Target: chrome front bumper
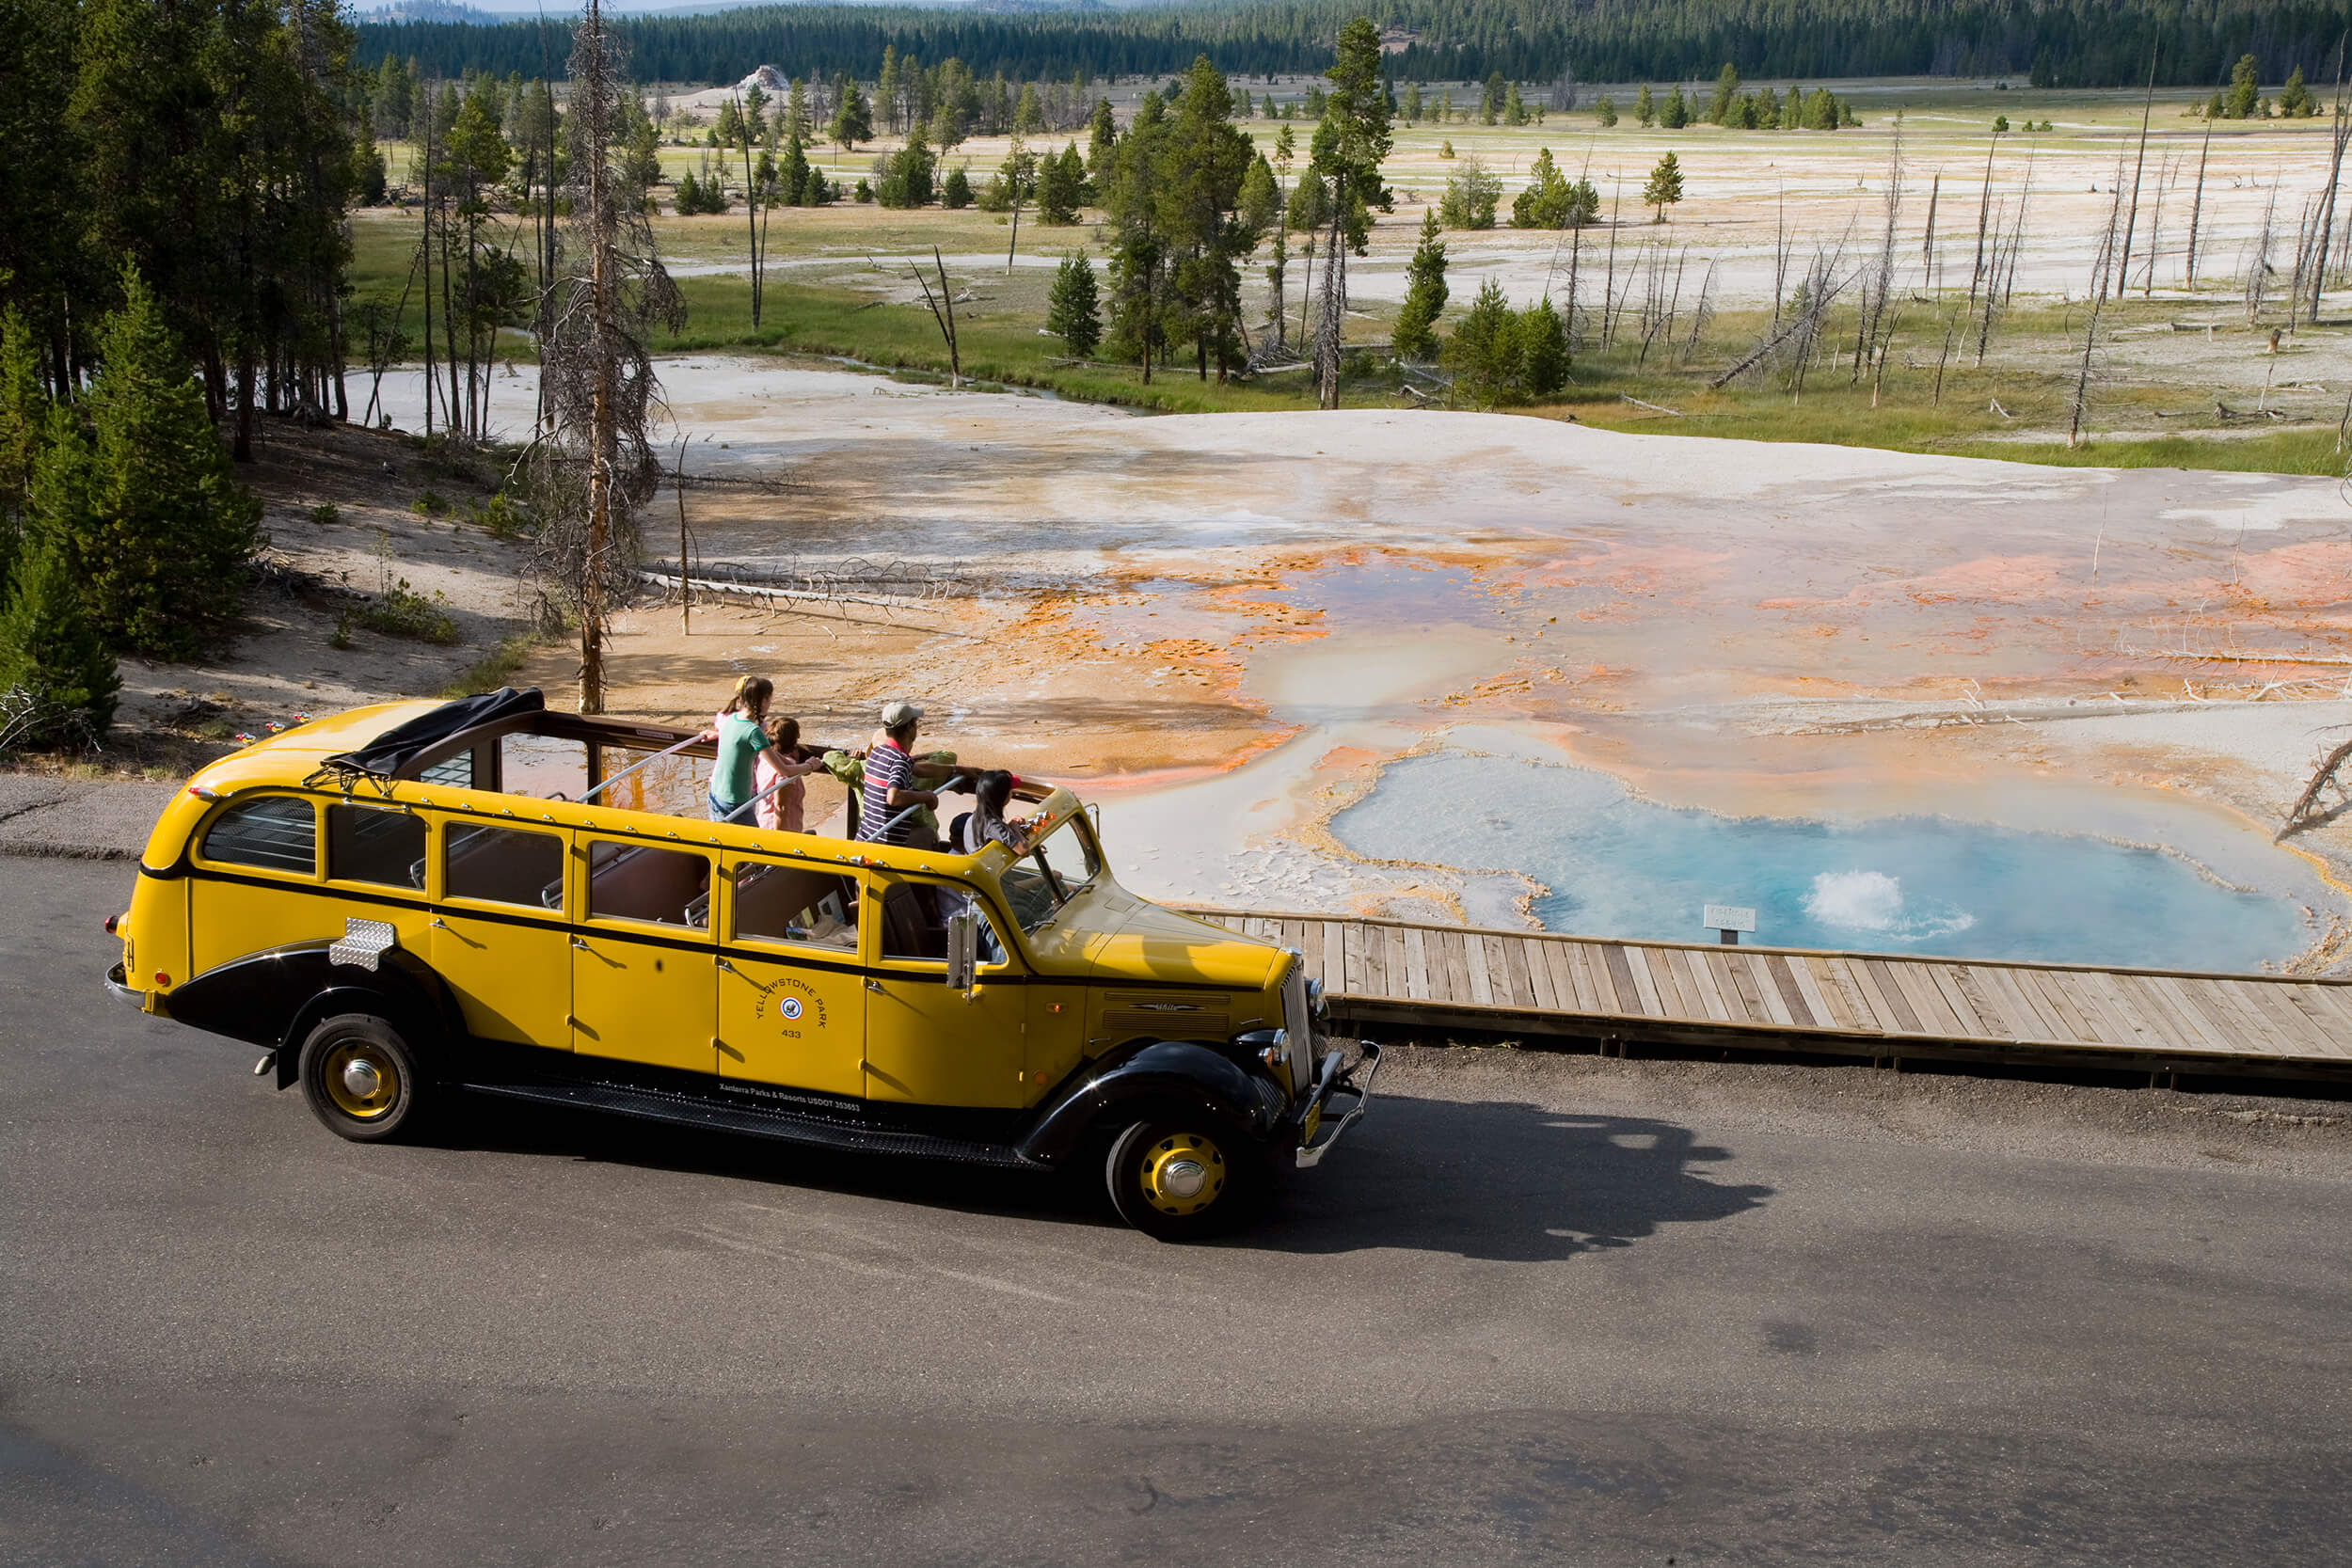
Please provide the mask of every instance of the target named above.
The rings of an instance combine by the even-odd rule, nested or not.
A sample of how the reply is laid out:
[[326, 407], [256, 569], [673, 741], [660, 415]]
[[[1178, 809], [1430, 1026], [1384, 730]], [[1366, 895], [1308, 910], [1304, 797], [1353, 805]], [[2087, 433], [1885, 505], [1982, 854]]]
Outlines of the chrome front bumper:
[[[1312, 1144], [1302, 1143], [1295, 1154], [1297, 1168], [1311, 1168], [1318, 1164], [1322, 1159], [1369, 1106], [1371, 1085], [1380, 1064], [1381, 1047], [1368, 1039], [1358, 1043], [1360, 1054], [1353, 1065], [1343, 1065], [1341, 1052], [1334, 1050], [1324, 1056], [1311, 1092], [1298, 1117], [1302, 1128], [1318, 1110], [1325, 1113]], [[1359, 1083], [1355, 1074], [1363, 1073]], [[1332, 1111], [1341, 1113], [1333, 1119]]]
[[107, 973], [104, 982], [108, 993], [117, 1000], [137, 1011], [146, 1012], [146, 996], [126, 983], [124, 967], [118, 961]]

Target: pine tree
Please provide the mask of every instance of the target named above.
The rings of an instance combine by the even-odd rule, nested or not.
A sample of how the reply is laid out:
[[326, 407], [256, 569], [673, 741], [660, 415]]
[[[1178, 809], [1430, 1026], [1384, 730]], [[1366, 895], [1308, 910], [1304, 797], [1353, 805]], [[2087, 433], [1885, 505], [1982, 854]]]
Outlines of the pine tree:
[[1663, 155], [1649, 176], [1643, 194], [1643, 204], [1657, 208], [1657, 222], [1665, 221], [1665, 208], [1683, 199], [1683, 179], [1677, 155], [1671, 150]]
[[2259, 62], [2253, 54], [2246, 54], [2241, 56], [2233, 69], [2232, 81], [2224, 103], [2223, 117], [2233, 119], [2247, 119], [2255, 116], [2260, 97], [2258, 80]]
[[830, 130], [830, 138], [846, 152], [853, 151], [857, 143], [875, 138], [871, 106], [863, 90], [853, 82], [846, 82]]
[[1637, 123], [1645, 129], [1652, 126], [1656, 119], [1656, 107], [1651, 87], [1645, 84], [1639, 88], [1634, 108]]
[[1445, 357], [1457, 375], [1456, 388], [1480, 403], [1488, 404], [1505, 400], [1517, 391], [1520, 375], [1520, 345], [1516, 317], [1499, 285], [1489, 278], [1446, 343]]
[[90, 620], [74, 568], [74, 530], [87, 527], [91, 504], [92, 465], [90, 448], [72, 410], [56, 404], [46, 415], [27, 488], [24, 539], [0, 609], [0, 692], [12, 692], [19, 710], [0, 716], [0, 721], [20, 721], [16, 743], [41, 748], [93, 744], [102, 738], [113, 714], [119, 684], [114, 658]]
[[0, 312], [0, 592], [4, 592], [12, 569], [49, 405], [40, 382], [37, 346], [21, 314], [12, 304]]
[[228, 636], [240, 613], [248, 562], [258, 543], [259, 500], [236, 483], [199, 388], [164, 323], [159, 306], [135, 268], [122, 274], [123, 306], [103, 323], [99, 335], [101, 368], [87, 403], [93, 434], [93, 465], [86, 523], [62, 540], [84, 576], [91, 616], [102, 632], [134, 652], [169, 659], [190, 658]]
[[1063, 340], [1070, 356], [1083, 359], [1090, 356], [1102, 338], [1097, 284], [1094, 272], [1083, 250], [1063, 257], [1050, 297], [1046, 330]]
[[1046, 155], [1040, 159], [1037, 182], [1038, 222], [1055, 227], [1077, 223], [1084, 181], [1084, 161], [1072, 141], [1061, 156]]
[[796, 125], [790, 130], [779, 181], [785, 200], [797, 205], [810, 205], [806, 192], [810, 172], [802, 133]]
[[940, 196], [942, 207], [950, 210], [959, 210], [969, 206], [974, 198], [966, 166], [960, 165], [949, 170], [942, 182]]
[[1373, 210], [1392, 211], [1392, 197], [1381, 178], [1381, 167], [1392, 146], [1389, 100], [1380, 76], [1384, 57], [1378, 30], [1366, 18], [1357, 17], [1341, 28], [1334, 64], [1325, 74], [1333, 85], [1312, 144], [1312, 166], [1331, 182], [1334, 210], [1327, 239], [1314, 355], [1320, 405], [1327, 410], [1339, 406], [1342, 337], [1346, 305], [1346, 261], [1349, 254], [1366, 255]]
[[1728, 124], [1739, 95], [1740, 79], [1734, 65], [1727, 61], [1722, 67], [1706, 117], [1708, 121], [1720, 126]]
[[[94, 745], [103, 740], [114, 714], [119, 684], [116, 661], [86, 613], [65, 541], [44, 531], [35, 537], [21, 562], [0, 624], [0, 692], [21, 705], [22, 723], [10, 736], [16, 745], [43, 749]], [[18, 718], [18, 714], [0, 711], [0, 722]]]
[[1564, 324], [1547, 295], [1519, 314], [1517, 324], [1520, 382], [1526, 394], [1534, 398], [1551, 397], [1566, 386], [1569, 364], [1569, 352]]
[[1677, 130], [1684, 128], [1690, 123], [1691, 115], [1689, 104], [1681, 87], [1678, 83], [1673, 89], [1660, 114], [1659, 121], [1662, 128]]
[[1394, 353], [1399, 359], [1425, 360], [1436, 357], [1439, 345], [1433, 327], [1448, 298], [1446, 249], [1437, 214], [1434, 209], [1425, 211], [1416, 249], [1406, 270], [1407, 290], [1394, 334]]
[[2317, 113], [2316, 102], [2307, 84], [2302, 68], [2298, 64], [2292, 71], [2278, 99], [2279, 111], [2282, 117], [2296, 118], [2310, 117]]
[[1604, 128], [1614, 127], [1618, 122], [1619, 117], [1612, 98], [1606, 94], [1598, 99], [1596, 108], [1597, 123]]
[[1408, 125], [1416, 124], [1422, 116], [1423, 108], [1422, 89], [1418, 83], [1408, 83], [1401, 106], [1402, 117]]

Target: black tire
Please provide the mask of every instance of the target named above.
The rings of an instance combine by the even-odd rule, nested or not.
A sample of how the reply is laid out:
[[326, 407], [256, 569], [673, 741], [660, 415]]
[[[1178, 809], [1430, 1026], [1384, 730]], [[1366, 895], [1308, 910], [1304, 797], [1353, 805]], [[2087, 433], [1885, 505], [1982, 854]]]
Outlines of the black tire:
[[1185, 1242], [1220, 1234], [1254, 1216], [1264, 1205], [1269, 1189], [1261, 1154], [1254, 1143], [1216, 1118], [1200, 1115], [1167, 1114], [1132, 1123], [1113, 1140], [1104, 1164], [1104, 1180], [1114, 1209], [1124, 1222], [1162, 1242]]
[[306, 1038], [299, 1055], [299, 1077], [309, 1104], [321, 1122], [341, 1137], [358, 1142], [388, 1142], [412, 1132], [421, 1124], [421, 1106], [432, 1097], [414, 1051], [389, 1022], [370, 1014], [344, 1014], [323, 1020]]

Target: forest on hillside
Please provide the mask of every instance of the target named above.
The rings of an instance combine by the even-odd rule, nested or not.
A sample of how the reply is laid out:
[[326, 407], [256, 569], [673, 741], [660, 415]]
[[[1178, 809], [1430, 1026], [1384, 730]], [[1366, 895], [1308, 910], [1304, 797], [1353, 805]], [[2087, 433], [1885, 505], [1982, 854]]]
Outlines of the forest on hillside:
[[[731, 83], [763, 61], [798, 75], [874, 77], [886, 46], [924, 60], [957, 58], [977, 73], [1022, 81], [1178, 73], [1203, 53], [1223, 71], [1243, 76], [1321, 71], [1343, 23], [1363, 13], [1391, 35], [1385, 68], [1396, 81], [1520, 80], [1662, 81], [1710, 79], [1726, 60], [1752, 79], [1916, 75], [2000, 76], [2048, 87], [2117, 87], [2145, 82], [2153, 50], [2160, 83], [2218, 86], [2241, 55], [2255, 55], [2265, 82], [2282, 81], [2296, 66], [2330, 82], [2347, 17], [2340, 0], [1210, 0], [1206, 4], [1112, 12], [996, 13], [875, 6], [774, 5], [707, 14], [614, 18], [640, 82]], [[566, 32], [561, 20], [481, 26], [447, 23], [365, 24], [358, 29], [357, 59], [366, 68], [389, 55], [415, 59], [428, 75], [561, 73]]]

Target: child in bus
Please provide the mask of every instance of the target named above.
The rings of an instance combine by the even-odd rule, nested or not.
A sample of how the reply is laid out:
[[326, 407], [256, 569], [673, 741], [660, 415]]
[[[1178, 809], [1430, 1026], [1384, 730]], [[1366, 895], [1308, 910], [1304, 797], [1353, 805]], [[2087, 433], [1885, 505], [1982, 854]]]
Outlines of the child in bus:
[[[787, 716], [775, 720], [770, 729], [772, 748], [760, 752], [755, 764], [754, 787], [758, 802], [754, 812], [760, 828], [772, 832], [805, 832], [805, 774], [824, 768], [822, 759], [813, 759], [801, 743], [801, 730], [797, 718]], [[800, 766], [800, 772], [787, 776], [770, 759], [779, 753]]]
[[956, 853], [974, 854], [990, 842], [1003, 843], [1017, 858], [1027, 847], [1026, 820], [1008, 818], [1004, 813], [1020, 780], [1009, 771], [998, 769], [980, 773], [975, 784], [975, 809], [957, 817], [951, 829], [951, 847]]

